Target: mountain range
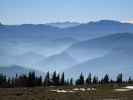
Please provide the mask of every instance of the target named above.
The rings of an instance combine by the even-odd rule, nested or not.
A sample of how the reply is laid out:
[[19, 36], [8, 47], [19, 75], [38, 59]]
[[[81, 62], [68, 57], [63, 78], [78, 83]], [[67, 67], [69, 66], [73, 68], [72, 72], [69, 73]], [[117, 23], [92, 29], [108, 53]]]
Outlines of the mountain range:
[[[76, 77], [80, 72], [87, 73], [91, 72], [93, 73], [102, 76], [103, 73], [110, 73], [112, 76], [120, 72], [122, 72], [127, 75], [132, 75], [133, 68], [132, 65], [133, 65], [132, 61], [133, 53], [132, 54], [133, 47], [132, 42], [133, 44], [133, 24], [110, 20], [101, 20], [96, 22], [82, 23], [62, 23], [40, 24], [36, 25], [32, 24], [14, 25], [5, 25], [1, 24], [0, 27], [0, 66], [11, 66], [15, 65], [24, 67], [25, 68], [39, 70], [44, 72], [57, 70], [56, 71], [60, 72], [65, 71], [66, 75]], [[0, 69], [1, 72], [4, 71]], [[8, 71], [8, 67], [7, 69], [6, 71]]]
[[[133, 71], [132, 69], [133, 61], [132, 63], [133, 55], [133, 44], [132, 46], [133, 40], [133, 34], [126, 33], [122, 33], [120, 34], [115, 34], [98, 38], [97, 39], [89, 40], [76, 44], [69, 48], [70, 50], [68, 51], [72, 51], [71, 55], [78, 57], [82, 60], [82, 62], [69, 68], [63, 71], [67, 73], [68, 73], [69, 77], [70, 75], [74, 76], [78, 75], [82, 72], [88, 73], [91, 72], [94, 74], [101, 76], [106, 73], [113, 75], [111, 76], [116, 75], [121, 72], [127, 75], [128, 77], [129, 75], [131, 76], [133, 75], [132, 72]], [[79, 55], [83, 53], [86, 58], [88, 57], [88, 59], [84, 60], [81, 58], [84, 57]], [[97, 56], [94, 55], [98, 54], [97, 55]], [[86, 51], [88, 52], [83, 52]], [[73, 53], [76, 52], [75, 54]], [[90, 58], [91, 55], [91, 60]]]
[[39, 24], [35, 25], [36, 24], [31, 24], [13, 25], [1, 25], [0, 28], [0, 37], [3, 38], [18, 38], [22, 37], [26, 39], [29, 37], [31, 37], [37, 39], [45, 39], [43, 38], [52, 39], [59, 38], [70, 37], [76, 39], [80, 39], [80, 40], [93, 38], [105, 35], [108, 35], [112, 33], [122, 33], [127, 32], [132, 33], [133, 31], [133, 24], [128, 23], [124, 23], [116, 21], [110, 20], [101, 20], [101, 21], [85, 23], [82, 24], [82, 23], [73, 27], [61, 28], [56, 27], [52, 25], [43, 24]]
[[79, 25], [81, 24], [76, 22], [72, 22], [66, 21], [68, 22], [60, 22], [50, 23], [46, 23], [47, 25], [60, 28], [65, 28], [74, 27]]

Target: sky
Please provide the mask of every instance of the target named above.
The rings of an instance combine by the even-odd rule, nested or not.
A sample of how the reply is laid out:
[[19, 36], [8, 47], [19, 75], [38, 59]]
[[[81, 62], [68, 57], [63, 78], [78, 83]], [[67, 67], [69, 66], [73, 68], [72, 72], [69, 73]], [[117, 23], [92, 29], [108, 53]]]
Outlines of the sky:
[[63, 22], [67, 21], [74, 22], [84, 22], [95, 21], [105, 19], [115, 20], [122, 21], [128, 21], [133, 22], [133, 0], [0, 0], [0, 22], [4, 24], [28, 24], [26, 23], [33, 24], [40, 24], [52, 22]]

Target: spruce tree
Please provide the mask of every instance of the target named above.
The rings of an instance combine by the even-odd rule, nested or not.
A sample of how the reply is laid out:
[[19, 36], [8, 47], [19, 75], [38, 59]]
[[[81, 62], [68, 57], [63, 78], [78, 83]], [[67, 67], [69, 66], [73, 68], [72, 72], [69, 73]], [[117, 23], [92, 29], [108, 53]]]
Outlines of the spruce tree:
[[89, 85], [90, 85], [92, 80], [91, 78], [91, 74], [90, 72], [86, 80], [86, 84]]
[[103, 79], [103, 83], [106, 83], [104, 84], [109, 83], [109, 76], [110, 75], [106, 74]]
[[117, 83], [122, 84], [123, 80], [122, 77], [123, 79], [122, 73], [120, 73], [119, 75], [118, 73], [117, 79]]
[[71, 78], [70, 81], [70, 85], [73, 86], [73, 78]]
[[49, 72], [47, 72], [44, 80], [44, 86], [50, 86], [51, 84], [50, 80], [50, 76]]
[[82, 73], [81, 73], [79, 77], [80, 78], [76, 80], [76, 85], [84, 85], [84, 77]]
[[52, 85], [56, 85], [56, 79], [57, 81], [56, 77], [57, 79], [56, 73], [57, 75], [56, 71], [54, 71], [52, 77]]
[[61, 85], [65, 85], [65, 77], [64, 79], [65, 75], [64, 77], [64, 71], [61, 76], [61, 80], [60, 81]]
[[97, 84], [98, 82], [98, 77], [94, 76], [93, 79], [93, 84]]
[[132, 84], [132, 80], [131, 77], [129, 77], [128, 82], [128, 84]]

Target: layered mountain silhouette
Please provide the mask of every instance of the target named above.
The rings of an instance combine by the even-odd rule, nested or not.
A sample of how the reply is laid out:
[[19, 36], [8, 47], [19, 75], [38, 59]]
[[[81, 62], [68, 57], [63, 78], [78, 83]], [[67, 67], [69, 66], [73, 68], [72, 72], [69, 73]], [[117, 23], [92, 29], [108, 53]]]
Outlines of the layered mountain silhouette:
[[[76, 65], [70, 68], [69, 68], [66, 70], [65, 71], [67, 74], [68, 75], [72, 77], [72, 76], [77, 77], [81, 72], [88, 73], [92, 72], [94, 76], [95, 75], [100, 76], [106, 75], [104, 74], [107, 73], [111, 75], [111, 77], [116, 77], [117, 74], [121, 72], [124, 76], [133, 76], [132, 71], [133, 71], [132, 69], [133, 61], [132, 63], [133, 55], [132, 50], [128, 49], [130, 50], [120, 50], [116, 51], [118, 50], [113, 51], [110, 53], [102, 57], [97, 58], [90, 60], [84, 62]], [[128, 77], [126, 77], [127, 80]]]
[[129, 48], [132, 47], [133, 38], [133, 34], [125, 33], [117, 33], [119, 34], [114, 34], [102, 37], [101, 37], [94, 39], [84, 41], [73, 44], [71, 47], [66, 50], [66, 52], [76, 59], [80, 61], [83, 61], [88, 59], [92, 59], [98, 57], [104, 56], [106, 54], [111, 50], [117, 48], [121, 48], [121, 47], [125, 48]]
[[[14, 63], [21, 66], [25, 66], [32, 67], [34, 64], [43, 59], [45, 59], [45, 57], [39, 54], [32, 52], [26, 52], [26, 53], [16, 56], [14, 56]], [[13, 58], [12, 57], [12, 59], [13, 59]]]
[[107, 20], [103, 20], [95, 22], [91, 22], [84, 24], [80, 24], [76, 26], [72, 27], [64, 28], [58, 28], [51, 25], [44, 24], [40, 24], [36, 25], [32, 24], [14, 25], [4, 25], [0, 26], [0, 37], [11, 37], [9, 38], [17, 37], [15, 38], [21, 37], [25, 38], [29, 37], [36, 38], [56, 38], [71, 37], [80, 39], [89, 38], [94, 38], [100, 36], [107, 35], [113, 33], [133, 32], [133, 24], [127, 23], [122, 23], [117, 21]]
[[[89, 60], [83, 61], [81, 61], [83, 62], [72, 67], [65, 70], [65, 71], [73, 76], [75, 76], [82, 72], [86, 72], [87, 73], [92, 72], [97, 75], [100, 74], [100, 76], [104, 73], [108, 73], [112, 75], [116, 75], [116, 73], [121, 72], [122, 72], [125, 74], [130, 75], [128, 74], [132, 75], [132, 69], [133, 61], [132, 63], [133, 55], [133, 51], [132, 53], [133, 48], [133, 44], [132, 46], [133, 40], [133, 34], [125, 33], [121, 33], [123, 34], [116, 34], [103, 37], [91, 40], [86, 41], [73, 45], [70, 49], [70, 51], [72, 51], [71, 49], [75, 50], [72, 52], [79, 52], [74, 55], [77, 56], [77, 54], [83, 53], [85, 55], [84, 53], [86, 53], [86, 56], [89, 58], [89, 55], [94, 55], [92, 59], [87, 59]], [[96, 57], [95, 54], [99, 53], [99, 51], [100, 49], [101, 55]], [[94, 49], [93, 54], [90, 51], [90, 49]], [[88, 50], [87, 53], [83, 51]], [[105, 52], [106, 50], [106, 53], [103, 53], [101, 51]], [[73, 55], [75, 54], [73, 53], [72, 53]], [[80, 47], [80, 52], [79, 50]], [[79, 58], [81, 58], [80, 56]]]
[[36, 63], [36, 65], [48, 71], [49, 69], [49, 71], [53, 71], [57, 70], [58, 71], [62, 71], [62, 70], [70, 67], [77, 63], [79, 63], [69, 55], [66, 53], [64, 52], [62, 53], [51, 56], [47, 57], [47, 58], [40, 61], [41, 62]]
[[127, 23], [123, 23], [118, 21], [106, 20], [101, 20], [101, 21], [85, 23], [83, 25], [82, 23], [72, 26], [67, 25], [64, 27], [63, 25], [69, 23], [61, 23], [43, 24], [33, 25], [35, 24], [12, 25], [0, 25], [0, 66], [8, 66], [17, 65], [22, 66], [27, 68], [40, 69], [45, 72], [50, 71], [65, 71], [68, 75], [72, 76], [76, 76], [81, 72], [86, 73], [91, 72], [97, 74], [108, 72], [108, 73], [113, 74], [118, 72], [122, 72], [126, 74], [130, 74], [132, 70], [132, 61], [131, 61], [133, 53], [132, 54], [133, 47], [132, 42], [133, 44], [133, 24]]

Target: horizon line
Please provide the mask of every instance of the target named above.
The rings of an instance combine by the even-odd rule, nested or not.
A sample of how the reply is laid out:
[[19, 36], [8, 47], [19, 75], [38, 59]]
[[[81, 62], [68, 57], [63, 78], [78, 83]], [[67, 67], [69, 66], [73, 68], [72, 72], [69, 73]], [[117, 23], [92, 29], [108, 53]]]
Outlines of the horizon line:
[[42, 23], [23, 23], [9, 24], [4, 24], [1, 20], [0, 23], [2, 25], [26, 25], [24, 24], [28, 25], [26, 24], [37, 25], [44, 25], [42, 24], [46, 25], [44, 24], [48, 25], [46, 24], [56, 23], [54, 24], [59, 23], [73, 23], [86, 24], [92, 22], [96, 23], [94, 22], [104, 21], [114, 21], [122, 23], [126, 23], [133, 24], [133, 20], [125, 21], [116, 20], [112, 19], [98, 19], [100, 20], [96, 20], [84, 21], [68, 21], [70, 20], [66, 21], [49, 21]]

